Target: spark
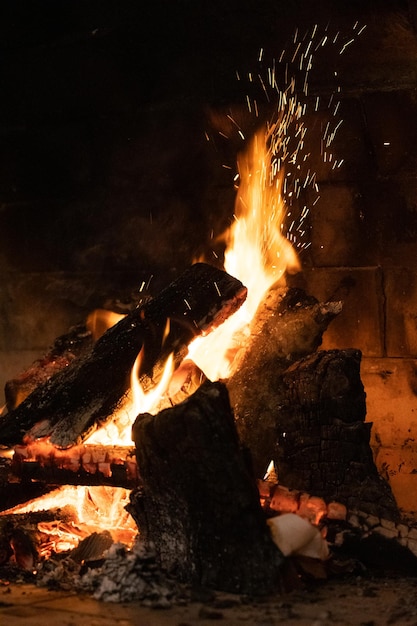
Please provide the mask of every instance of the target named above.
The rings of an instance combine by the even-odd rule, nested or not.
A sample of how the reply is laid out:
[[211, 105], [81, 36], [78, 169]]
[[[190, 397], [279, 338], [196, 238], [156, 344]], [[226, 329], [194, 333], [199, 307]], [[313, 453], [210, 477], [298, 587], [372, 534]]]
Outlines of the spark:
[[350, 44], [354, 42], [354, 39], [352, 38], [346, 43], [345, 43], [340, 51], [339, 55], [343, 54], [346, 49]]
[[214, 285], [217, 292], [220, 297], [221, 297], [221, 293], [218, 286], [216, 281], [214, 281]]
[[188, 301], [186, 301], [188, 300], [184, 298], [184, 300], [183, 298], [184, 302], [189, 310], [191, 310], [191, 307]]
[[291, 63], [294, 63], [296, 57], [300, 48], [301, 44], [301, 42], [299, 42], [295, 51], [291, 60]]

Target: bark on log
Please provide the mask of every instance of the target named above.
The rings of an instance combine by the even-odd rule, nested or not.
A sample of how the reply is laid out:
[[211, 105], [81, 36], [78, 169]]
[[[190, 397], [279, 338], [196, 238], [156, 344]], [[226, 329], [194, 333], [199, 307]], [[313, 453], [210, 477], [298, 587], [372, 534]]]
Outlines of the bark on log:
[[300, 289], [288, 289], [275, 285], [268, 292], [258, 308], [250, 326], [250, 339], [245, 338], [241, 352], [236, 355], [233, 368], [235, 373], [229, 381], [228, 389], [237, 388], [237, 396], [245, 394], [238, 389], [253, 377], [257, 379], [259, 370], [267, 367], [269, 362], [273, 363], [274, 371], [284, 372], [290, 364], [303, 357], [314, 353], [321, 344], [323, 334], [331, 322], [342, 310], [342, 301], [321, 303]]
[[[67, 368], [33, 391], [28, 398], [14, 410], [0, 417], [0, 445], [14, 445], [20, 443], [27, 434], [33, 439], [48, 437], [55, 446], [67, 447], [81, 442], [98, 426], [107, 421], [118, 406], [129, 385], [129, 376], [136, 357], [142, 348], [144, 356], [140, 372], [141, 383], [145, 390], [158, 379], [167, 357], [173, 352], [176, 365], [181, 361], [192, 338], [217, 326], [240, 307], [246, 297], [246, 288], [236, 279], [222, 271], [201, 262], [192, 266], [156, 297], [131, 313], [111, 328], [99, 339], [90, 353]], [[166, 337], [167, 323], [170, 331]]]
[[93, 342], [91, 332], [87, 329], [85, 325], [79, 325], [72, 328], [64, 335], [57, 338], [46, 354], [32, 363], [30, 367], [6, 382], [5, 387], [6, 410], [10, 411], [14, 409], [22, 402], [39, 386], [48, 380], [54, 375], [60, 371], [67, 368], [72, 361], [91, 350]]
[[148, 414], [139, 416], [133, 428], [142, 487], [133, 493], [128, 509], [137, 523], [144, 541], [154, 544], [161, 567], [181, 581], [237, 593], [265, 594], [277, 591], [283, 557], [271, 539], [260, 503], [259, 493], [247, 452], [239, 442], [226, 388], [223, 383], [206, 381], [192, 396], [179, 405], [162, 411], [154, 417]]
[[379, 475], [374, 463], [369, 443], [371, 423], [365, 423], [366, 411], [366, 396], [360, 376], [360, 350], [342, 350], [320, 351], [295, 362], [283, 374], [269, 362], [267, 371], [261, 370], [257, 378], [251, 380], [252, 392], [240, 400], [237, 427], [242, 440], [252, 452], [259, 477], [264, 473], [270, 461], [274, 461], [280, 483], [287, 487], [323, 497], [327, 501], [336, 500], [345, 504], [350, 510], [358, 509], [390, 520], [398, 516], [397, 507], [389, 485]]

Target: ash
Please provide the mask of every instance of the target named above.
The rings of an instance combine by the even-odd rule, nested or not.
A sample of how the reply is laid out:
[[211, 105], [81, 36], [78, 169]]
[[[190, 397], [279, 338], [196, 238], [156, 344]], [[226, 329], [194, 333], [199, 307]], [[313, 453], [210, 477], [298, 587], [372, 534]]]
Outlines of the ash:
[[43, 563], [36, 576], [38, 586], [64, 590], [72, 590], [90, 594], [99, 601], [118, 603], [138, 601], [143, 605], [153, 608], [170, 608], [173, 604], [177, 604], [184, 600], [183, 591], [178, 584], [161, 571], [156, 561], [154, 552], [143, 545], [140, 541], [136, 541], [131, 550], [121, 543], [113, 543], [106, 551], [102, 559], [87, 561], [79, 563], [70, 554], [64, 558], [59, 560], [51, 558]]

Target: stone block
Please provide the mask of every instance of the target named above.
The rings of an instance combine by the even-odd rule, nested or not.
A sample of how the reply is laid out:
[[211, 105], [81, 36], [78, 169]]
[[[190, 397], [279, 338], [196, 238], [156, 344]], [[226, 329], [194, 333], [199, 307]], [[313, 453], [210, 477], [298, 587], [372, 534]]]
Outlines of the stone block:
[[417, 193], [415, 175], [411, 176], [375, 178], [363, 182], [360, 187], [360, 208], [363, 221], [364, 242], [368, 250], [368, 256], [370, 264], [379, 265], [385, 268], [396, 267], [402, 267], [417, 268]]
[[372, 422], [371, 437], [371, 445], [376, 450], [382, 447], [395, 447], [403, 451], [407, 447], [412, 449], [417, 446], [414, 442], [414, 437], [417, 432], [417, 362], [413, 360], [384, 358], [378, 359], [363, 357], [361, 365], [361, 378], [365, 388], [367, 409], [367, 421]]
[[333, 320], [323, 336], [322, 349], [339, 349], [356, 348], [361, 350], [364, 356], [383, 356], [383, 300], [381, 286], [381, 275], [378, 268], [304, 268], [303, 272], [290, 277], [288, 282], [290, 286], [297, 286], [302, 288], [322, 302], [343, 300], [343, 312]]
[[311, 240], [310, 254], [313, 266], [363, 266], [376, 265], [373, 261], [375, 255], [373, 251], [375, 244], [369, 236], [368, 229], [368, 223], [364, 218], [364, 207], [360, 188], [356, 185], [340, 184], [321, 186], [320, 197], [316, 205], [310, 210]]
[[384, 270], [385, 282], [386, 306], [386, 343], [387, 355], [391, 357], [417, 357], [417, 270], [402, 267]]
[[417, 475], [416, 466], [417, 454], [416, 450], [390, 447], [391, 448], [381, 448], [376, 452], [375, 459], [375, 463], [380, 474], [385, 477], [388, 481], [398, 506], [407, 516], [414, 517], [417, 515]]

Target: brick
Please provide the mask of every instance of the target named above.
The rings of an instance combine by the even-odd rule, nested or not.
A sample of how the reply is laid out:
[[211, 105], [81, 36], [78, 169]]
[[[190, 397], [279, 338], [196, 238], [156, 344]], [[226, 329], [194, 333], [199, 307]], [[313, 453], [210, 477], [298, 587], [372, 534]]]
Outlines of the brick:
[[359, 348], [364, 356], [374, 357], [383, 355], [383, 302], [381, 290], [381, 274], [377, 268], [305, 268], [302, 273], [295, 275], [289, 279], [289, 286], [300, 286], [323, 303], [330, 300], [343, 300], [343, 310], [331, 323], [323, 337], [322, 349], [338, 349]]
[[417, 357], [417, 269], [407, 268], [392, 268], [384, 271], [386, 301], [386, 335], [387, 355], [394, 357]]
[[366, 400], [367, 408], [367, 421], [372, 422], [371, 437], [371, 444], [376, 450], [382, 447], [401, 448], [403, 455], [397, 464], [399, 465], [408, 457], [411, 462], [410, 452], [415, 448], [414, 435], [417, 431], [417, 401], [415, 393], [417, 386], [417, 362], [412, 359], [390, 359], [386, 358], [378, 359], [363, 357], [361, 364], [361, 377], [367, 396]]
[[320, 199], [310, 212], [311, 236], [311, 245], [310, 252], [314, 266], [365, 266], [372, 265], [371, 242], [368, 236], [367, 224], [362, 218], [364, 208], [359, 188], [355, 185], [341, 184], [323, 186], [320, 189]]

